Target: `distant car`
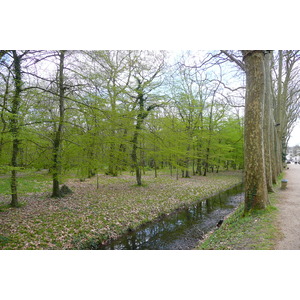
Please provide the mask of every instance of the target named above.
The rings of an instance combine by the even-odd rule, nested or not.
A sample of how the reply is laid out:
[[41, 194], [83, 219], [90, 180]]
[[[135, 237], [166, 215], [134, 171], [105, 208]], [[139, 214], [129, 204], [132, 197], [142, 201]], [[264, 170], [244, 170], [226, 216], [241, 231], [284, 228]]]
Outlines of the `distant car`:
[[291, 164], [291, 161], [287, 161], [287, 164]]
[[295, 164], [298, 164], [297, 160], [296, 162], [295, 160]]

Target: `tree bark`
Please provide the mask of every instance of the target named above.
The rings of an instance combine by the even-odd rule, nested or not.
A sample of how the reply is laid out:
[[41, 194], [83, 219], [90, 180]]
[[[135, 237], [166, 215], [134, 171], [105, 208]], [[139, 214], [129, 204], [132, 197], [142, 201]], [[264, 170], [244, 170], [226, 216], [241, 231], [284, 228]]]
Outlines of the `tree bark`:
[[136, 126], [136, 130], [134, 134], [133, 141], [132, 139], [133, 147], [132, 153], [131, 155], [136, 176], [137, 184], [139, 186], [143, 185], [142, 184], [141, 177], [141, 172], [137, 157], [138, 141], [138, 137], [139, 133], [138, 132], [140, 129], [141, 124], [139, 121], [138, 124]]
[[270, 64], [271, 60], [271, 52], [266, 52], [264, 56], [265, 79], [265, 95], [264, 108], [263, 127], [264, 137], [263, 135], [264, 141], [264, 146], [265, 164], [266, 176], [267, 188], [268, 192], [274, 192], [272, 184], [272, 178], [271, 155], [271, 128], [272, 124], [270, 121], [274, 119], [271, 117], [273, 110], [271, 106], [271, 68]]
[[282, 116], [282, 106], [283, 108], [282, 101], [282, 83], [283, 63], [283, 55], [282, 50], [279, 50], [279, 58], [278, 75], [278, 79], [277, 83], [278, 87], [277, 96], [277, 102], [275, 106], [276, 110], [275, 119], [276, 117], [276, 124], [280, 124], [280, 125], [276, 127], [276, 132], [277, 136], [276, 143], [276, 153], [277, 157], [276, 160], [278, 172], [278, 175], [282, 170], [282, 139], [281, 141], [282, 133], [282, 129], [284, 125], [283, 123]]
[[2, 156], [4, 141], [4, 135], [6, 131], [8, 125], [6, 120], [4, 116], [7, 108], [8, 97], [9, 93], [9, 85], [10, 73], [9, 73], [6, 80], [5, 87], [5, 91], [3, 96], [2, 109], [0, 114], [0, 118], [2, 123], [2, 129], [0, 135], [0, 161], [2, 157]]
[[138, 79], [137, 78], [138, 86], [136, 90], [138, 94], [137, 99], [138, 104], [139, 108], [139, 114], [138, 112], [136, 123], [134, 135], [132, 140], [133, 146], [131, 157], [133, 162], [133, 166], [135, 170], [137, 185], [140, 186], [142, 185], [140, 165], [138, 161], [137, 151], [138, 147], [138, 139], [140, 130], [141, 130], [144, 119], [148, 116], [148, 112], [145, 111], [144, 106], [145, 99], [144, 97], [144, 93], [142, 87], [142, 82]]
[[65, 50], [61, 50], [59, 56], [60, 60], [59, 69], [59, 80], [58, 84], [59, 90], [59, 120], [58, 127], [55, 133], [54, 141], [53, 146], [53, 163], [52, 172], [53, 182], [52, 197], [61, 197], [59, 186], [59, 177], [61, 165], [60, 160], [60, 156], [62, 136], [64, 121], [64, 100], [65, 96], [64, 81], [64, 70]]
[[246, 90], [245, 113], [245, 125], [244, 144], [245, 154], [245, 212], [249, 211], [253, 209], [262, 209], [266, 207], [268, 203], [268, 197], [265, 170], [265, 165], [263, 131], [263, 112], [265, 96], [265, 83], [266, 79], [264, 61], [264, 51], [252, 51], [246, 50], [242, 52], [244, 58], [246, 74]]
[[137, 96], [136, 98], [139, 109], [137, 116], [135, 129], [132, 141], [133, 147], [131, 155], [134, 169], [135, 169], [137, 183], [138, 187], [142, 185], [141, 172], [141, 164], [138, 160], [137, 152], [138, 148], [138, 144], [139, 134], [145, 119], [146, 119], [150, 111], [154, 109], [158, 105], [154, 104], [148, 106], [146, 110], [145, 107], [145, 103], [147, 99], [144, 89], [142, 81], [140, 79], [136, 78], [137, 79], [138, 87], [136, 88]]
[[213, 96], [212, 102], [210, 108], [209, 118], [208, 135], [208, 139], [206, 151], [204, 165], [204, 171], [203, 176], [207, 176], [206, 175], [208, 171], [209, 165], [210, 152], [213, 129], [213, 114], [214, 100], [216, 92], [216, 90], [215, 89]]
[[19, 121], [18, 119], [19, 115], [19, 111], [21, 99], [20, 97], [21, 91], [22, 82], [21, 77], [21, 59], [17, 52], [18, 51], [13, 50], [13, 61], [15, 77], [14, 78], [15, 92], [12, 101], [11, 117], [10, 122], [12, 136], [13, 140], [12, 143], [12, 147], [11, 168], [12, 166], [11, 175], [11, 196], [12, 196], [10, 205], [13, 207], [17, 207], [18, 205], [17, 178], [17, 171], [16, 169], [18, 165], [17, 161], [19, 150]]

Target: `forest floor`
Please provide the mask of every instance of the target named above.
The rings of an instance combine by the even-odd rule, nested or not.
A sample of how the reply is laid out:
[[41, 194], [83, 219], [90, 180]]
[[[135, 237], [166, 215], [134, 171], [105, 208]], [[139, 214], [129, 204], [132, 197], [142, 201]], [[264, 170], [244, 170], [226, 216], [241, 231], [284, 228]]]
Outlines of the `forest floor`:
[[143, 178], [144, 185], [140, 187], [135, 184], [135, 177], [128, 173], [115, 177], [99, 175], [97, 189], [97, 178], [95, 177], [82, 182], [78, 179], [69, 179], [64, 183], [74, 192], [64, 197], [56, 199], [50, 197], [51, 189], [51, 177], [46, 174], [34, 173], [19, 177], [19, 194], [20, 207], [16, 208], [9, 207], [10, 198], [9, 191], [9, 178], [2, 178], [0, 182], [0, 249], [90, 249], [102, 242], [111, 238], [116, 238], [128, 231], [138, 228], [141, 224], [152, 221], [177, 209], [218, 193], [242, 182], [242, 173], [238, 171], [230, 172], [226, 171], [216, 174], [209, 173], [207, 177], [199, 176], [194, 176], [190, 178], [180, 178], [176, 181], [176, 176], [161, 174], [155, 179], [153, 171], [149, 171]]
[[276, 250], [300, 250], [300, 164], [288, 164], [288, 168], [285, 172], [285, 177], [288, 181], [287, 188], [284, 190], [278, 190], [278, 198], [279, 200], [277, 206], [279, 210], [279, 226], [283, 234], [282, 240], [281, 238], [275, 247]]

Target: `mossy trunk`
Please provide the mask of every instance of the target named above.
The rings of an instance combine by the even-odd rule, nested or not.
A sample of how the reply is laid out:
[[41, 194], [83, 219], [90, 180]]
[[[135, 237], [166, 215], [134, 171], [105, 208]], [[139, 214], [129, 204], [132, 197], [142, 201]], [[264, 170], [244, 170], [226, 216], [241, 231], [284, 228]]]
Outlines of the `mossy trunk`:
[[132, 139], [133, 147], [132, 153], [131, 155], [133, 163], [133, 167], [135, 171], [136, 177], [137, 185], [140, 186], [142, 185], [141, 170], [139, 165], [137, 153], [138, 145], [138, 139], [141, 123], [138, 122], [137, 129], [136, 127], [136, 131], [134, 134], [133, 141]]
[[18, 165], [17, 161], [19, 150], [19, 111], [21, 99], [20, 98], [22, 82], [21, 79], [21, 58], [14, 49], [13, 54], [14, 63], [13, 61], [15, 75], [14, 80], [15, 90], [14, 95], [12, 100], [11, 117], [10, 122], [12, 138], [13, 139], [12, 144], [12, 150], [11, 165], [12, 169], [11, 174], [11, 201], [10, 205], [13, 207], [17, 207], [18, 205], [17, 177], [17, 173], [16, 169]]

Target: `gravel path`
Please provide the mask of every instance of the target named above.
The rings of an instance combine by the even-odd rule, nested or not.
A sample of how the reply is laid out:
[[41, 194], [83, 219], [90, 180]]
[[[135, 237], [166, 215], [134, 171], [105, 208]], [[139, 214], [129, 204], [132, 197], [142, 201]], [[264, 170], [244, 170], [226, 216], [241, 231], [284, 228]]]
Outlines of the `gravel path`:
[[300, 164], [288, 164], [289, 169], [285, 171], [285, 179], [288, 179], [287, 190], [279, 190], [279, 202], [278, 206], [279, 212], [279, 221], [280, 227], [284, 236], [281, 240], [277, 243], [276, 250], [300, 250]]

